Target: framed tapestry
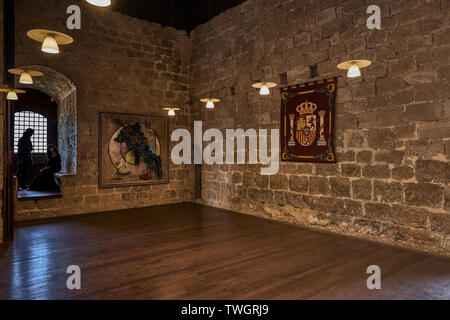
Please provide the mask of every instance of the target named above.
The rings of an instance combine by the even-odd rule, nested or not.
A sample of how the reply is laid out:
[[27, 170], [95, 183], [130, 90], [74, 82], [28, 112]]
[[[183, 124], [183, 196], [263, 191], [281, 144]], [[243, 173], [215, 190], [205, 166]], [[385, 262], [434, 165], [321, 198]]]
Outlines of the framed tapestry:
[[114, 113], [103, 113], [99, 113], [99, 188], [123, 186], [161, 184], [169, 183], [169, 172], [168, 119], [160, 116]]
[[282, 100], [281, 105], [281, 161], [287, 162], [336, 163], [335, 132], [336, 97], [337, 87], [337, 78], [329, 80], [294, 86], [281, 89], [281, 96]]

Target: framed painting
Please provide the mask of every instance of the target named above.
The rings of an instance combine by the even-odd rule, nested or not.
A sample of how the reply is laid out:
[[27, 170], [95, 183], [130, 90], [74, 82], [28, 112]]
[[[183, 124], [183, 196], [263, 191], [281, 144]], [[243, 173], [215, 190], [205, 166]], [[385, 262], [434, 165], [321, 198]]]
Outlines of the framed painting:
[[165, 184], [169, 182], [169, 146], [168, 119], [160, 116], [101, 112], [99, 116], [99, 188], [159, 184]]
[[289, 87], [281, 89], [281, 96], [282, 100], [281, 105], [281, 158], [282, 162], [336, 163], [335, 134], [336, 97], [337, 87], [337, 78], [327, 80]]

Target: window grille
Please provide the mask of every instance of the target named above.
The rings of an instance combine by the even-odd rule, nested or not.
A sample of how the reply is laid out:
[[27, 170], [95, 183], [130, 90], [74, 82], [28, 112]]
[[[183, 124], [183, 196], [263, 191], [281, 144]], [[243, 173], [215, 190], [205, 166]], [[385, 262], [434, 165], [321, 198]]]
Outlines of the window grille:
[[14, 118], [14, 152], [17, 153], [18, 151], [18, 144], [19, 140], [22, 136], [26, 129], [30, 128], [34, 129], [34, 134], [31, 139], [33, 146], [33, 153], [46, 153], [48, 144], [48, 123], [47, 118], [40, 114], [30, 111], [23, 111], [15, 113]]

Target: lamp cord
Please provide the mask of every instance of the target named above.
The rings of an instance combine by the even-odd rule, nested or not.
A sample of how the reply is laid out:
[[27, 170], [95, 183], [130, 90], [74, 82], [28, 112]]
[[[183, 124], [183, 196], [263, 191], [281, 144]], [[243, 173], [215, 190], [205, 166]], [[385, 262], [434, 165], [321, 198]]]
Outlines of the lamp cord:
[[169, 12], [170, 10], [169, 17], [169, 25], [172, 26], [173, 24], [173, 0], [170, 0], [169, 3]]
[[209, 9], [209, 20], [211, 20], [211, 9], [212, 3], [211, 5], [211, 0], [209, 0], [209, 6], [208, 11]]

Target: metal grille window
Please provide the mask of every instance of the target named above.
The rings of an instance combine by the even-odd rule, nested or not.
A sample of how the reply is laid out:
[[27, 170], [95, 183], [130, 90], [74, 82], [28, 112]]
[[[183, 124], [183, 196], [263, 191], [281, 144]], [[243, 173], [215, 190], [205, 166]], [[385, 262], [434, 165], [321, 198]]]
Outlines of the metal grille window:
[[33, 153], [47, 153], [47, 138], [48, 124], [47, 118], [40, 114], [30, 111], [23, 111], [15, 113], [14, 118], [14, 152], [17, 153], [18, 151], [18, 144], [19, 140], [22, 136], [26, 129], [30, 128], [34, 129], [34, 134], [31, 139], [33, 146]]

